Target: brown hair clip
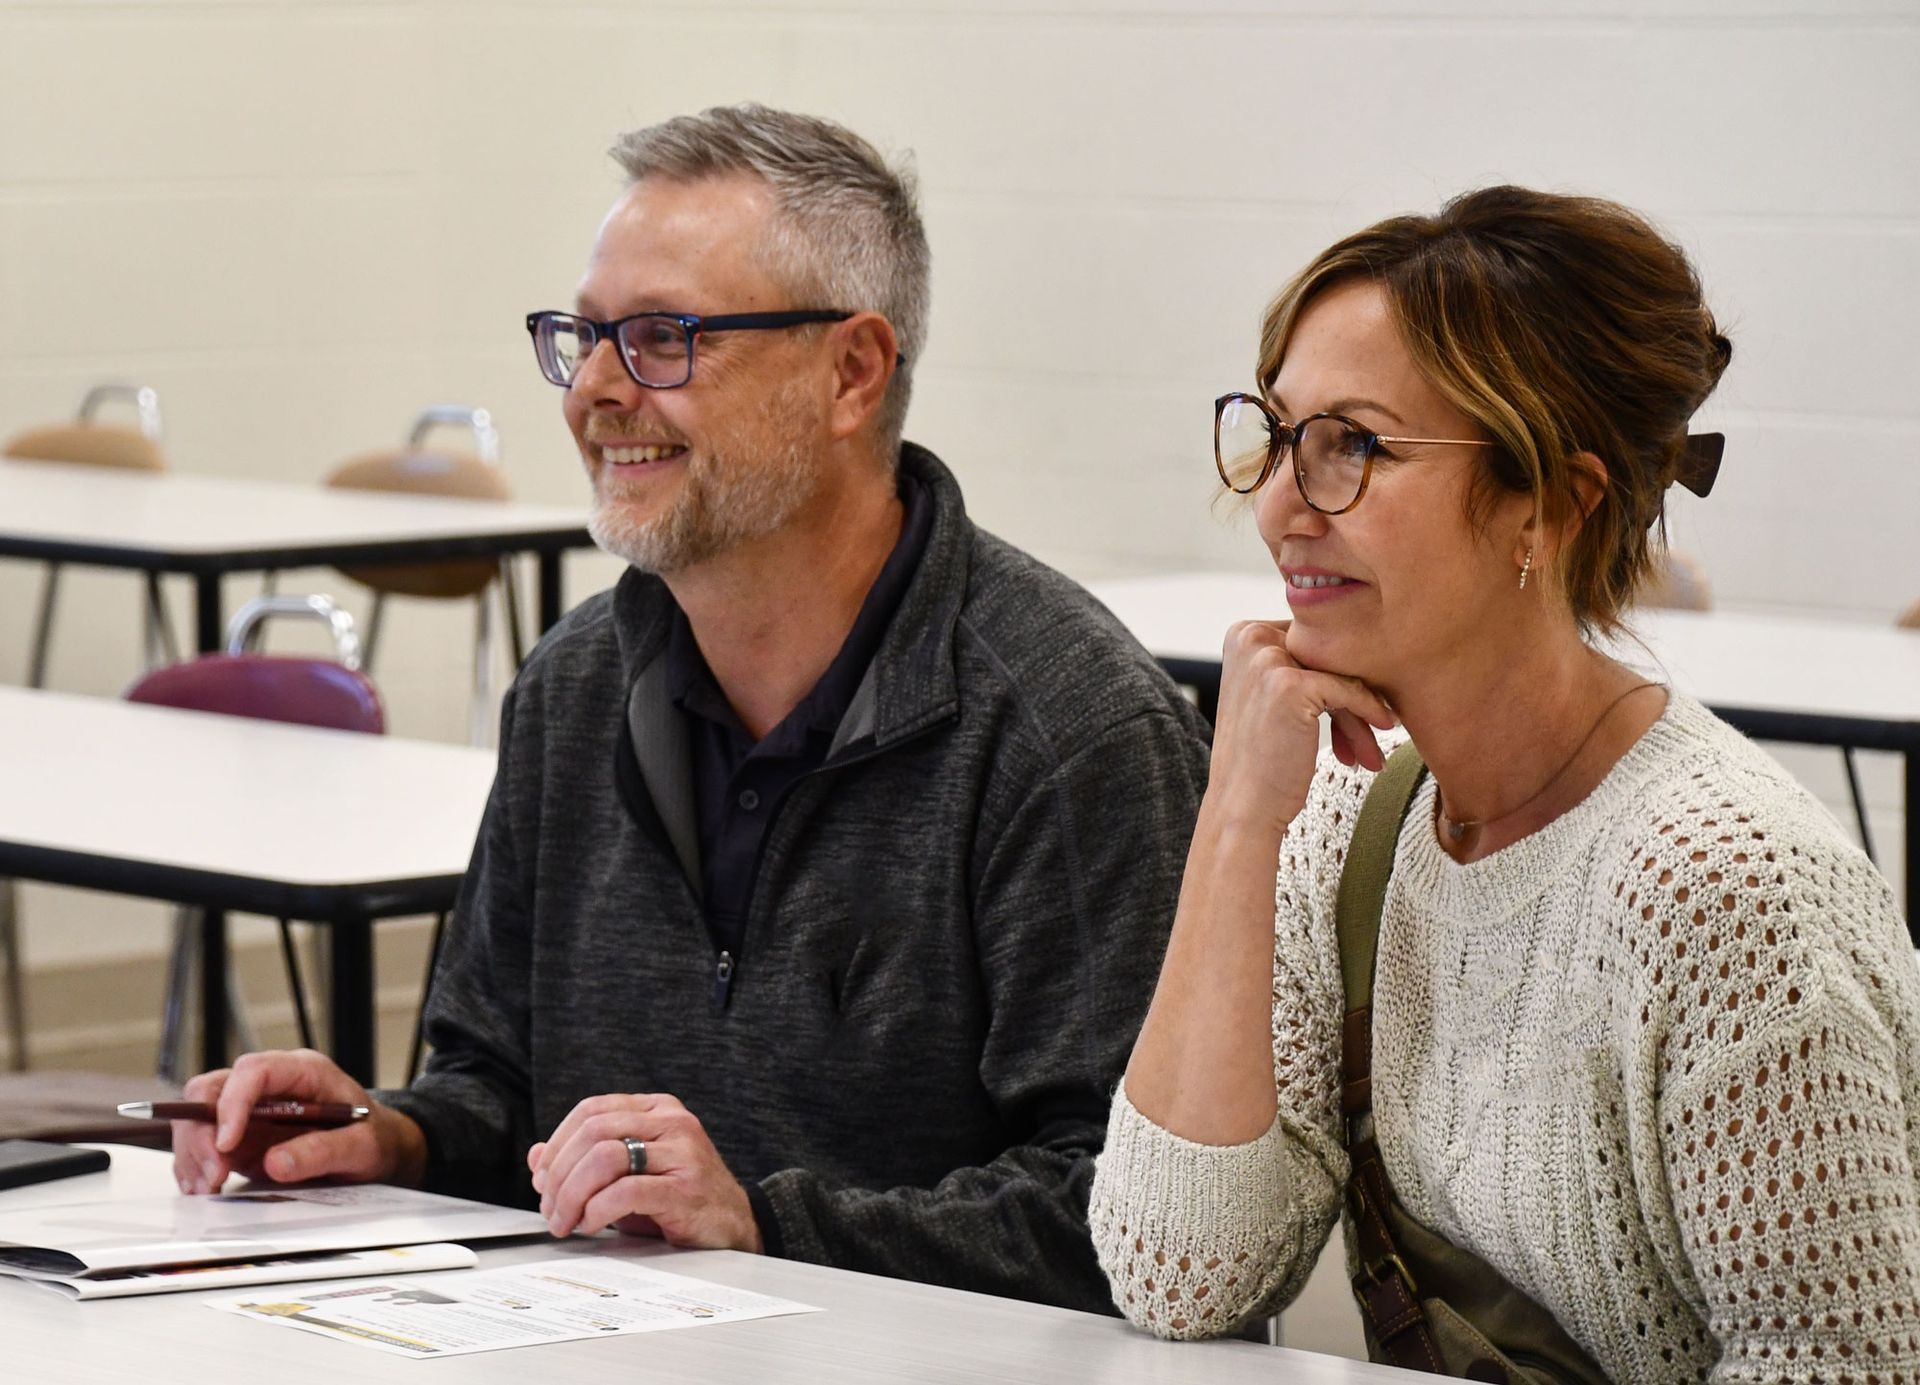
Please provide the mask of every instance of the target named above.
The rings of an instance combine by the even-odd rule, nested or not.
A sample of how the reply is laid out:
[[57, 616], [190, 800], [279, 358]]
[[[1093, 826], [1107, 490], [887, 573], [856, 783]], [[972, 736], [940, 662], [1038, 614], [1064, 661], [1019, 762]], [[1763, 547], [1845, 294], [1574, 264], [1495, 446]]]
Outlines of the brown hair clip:
[[1725, 435], [1720, 433], [1688, 434], [1682, 450], [1679, 466], [1674, 479], [1699, 497], [1706, 498], [1714, 486], [1721, 463], [1725, 445]]

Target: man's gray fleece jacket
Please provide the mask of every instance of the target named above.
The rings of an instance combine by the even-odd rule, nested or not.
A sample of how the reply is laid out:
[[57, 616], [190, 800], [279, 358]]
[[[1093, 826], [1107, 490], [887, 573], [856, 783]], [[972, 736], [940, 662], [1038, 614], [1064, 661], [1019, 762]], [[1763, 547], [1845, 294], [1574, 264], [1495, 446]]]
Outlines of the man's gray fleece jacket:
[[901, 459], [935, 497], [929, 544], [826, 761], [779, 804], [754, 884], [741, 956], [724, 967], [703, 921], [687, 740], [661, 675], [672, 600], [659, 579], [634, 571], [569, 614], [530, 658], [504, 703], [497, 778], [437, 971], [426, 1022], [433, 1058], [411, 1089], [381, 1095], [420, 1122], [430, 1142], [429, 1188], [531, 1206], [524, 1154], [582, 1098], [611, 1091], [672, 1093], [700, 1119], [732, 1172], [750, 1185], [769, 1245], [794, 1258], [1110, 1313], [1110, 1298], [1085, 1228], [1088, 1191], [1110, 1101], [1157, 978], [1206, 769], [1205, 724], [1115, 619], [1075, 584], [970, 524], [953, 478], [930, 453], [908, 444]]

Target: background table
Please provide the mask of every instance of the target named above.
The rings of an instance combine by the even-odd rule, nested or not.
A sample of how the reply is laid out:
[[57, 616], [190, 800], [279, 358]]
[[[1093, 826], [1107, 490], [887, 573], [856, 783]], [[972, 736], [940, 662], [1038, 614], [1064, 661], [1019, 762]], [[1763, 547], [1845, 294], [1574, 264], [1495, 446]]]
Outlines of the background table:
[[561, 553], [593, 545], [579, 510], [519, 503], [328, 488], [315, 484], [237, 479], [170, 472], [152, 473], [46, 462], [0, 460], [0, 556], [192, 576], [195, 586], [196, 646], [202, 653], [220, 649], [223, 634], [222, 575], [303, 567], [534, 554], [539, 560], [539, 628], [549, 629], [562, 612]]
[[[1920, 919], [1914, 908], [1920, 859], [1920, 635], [1900, 629], [1788, 616], [1662, 611], [1633, 612], [1630, 622], [1646, 648], [1628, 640], [1615, 651], [1628, 663], [1647, 669], [1693, 696], [1753, 738], [1896, 752], [1904, 758], [1905, 908], [1920, 947]], [[1210, 718], [1216, 705], [1225, 630], [1237, 619], [1287, 617], [1285, 586], [1277, 574], [1185, 573], [1094, 582], [1088, 588], [1111, 609], [1176, 680], [1196, 688]]]
[[[331, 1050], [344, 1069], [369, 1084], [374, 1079], [372, 922], [382, 918], [450, 909], [464, 874], [494, 771], [493, 753], [461, 746], [348, 733], [64, 694], [0, 688], [0, 875], [138, 896], [221, 911], [234, 910], [329, 924]], [[224, 928], [215, 922], [202, 950], [203, 1042], [207, 1067], [225, 1062]]]
[[[1165, 1343], [1150, 1338], [1117, 1319], [733, 1252], [673, 1250], [658, 1242], [611, 1237], [480, 1243], [481, 1267], [570, 1255], [641, 1256], [660, 1269], [804, 1302], [825, 1312], [479, 1354], [439, 1368], [208, 1310], [198, 1300], [243, 1292], [230, 1289], [74, 1304], [26, 1282], [0, 1279], [0, 1325], [9, 1371], [22, 1380], [77, 1385], [119, 1385], [130, 1379], [221, 1385], [246, 1381], [421, 1381], [453, 1375], [464, 1385], [522, 1385], [529, 1378], [619, 1382], [645, 1379], [680, 1385], [746, 1382], [862, 1385], [911, 1381], [940, 1385], [997, 1385], [1005, 1381], [1174, 1385], [1350, 1385], [1427, 1379], [1385, 1367], [1243, 1342]], [[170, 1155], [116, 1147], [110, 1172], [0, 1193], [0, 1212], [34, 1203], [75, 1202], [171, 1191]]]

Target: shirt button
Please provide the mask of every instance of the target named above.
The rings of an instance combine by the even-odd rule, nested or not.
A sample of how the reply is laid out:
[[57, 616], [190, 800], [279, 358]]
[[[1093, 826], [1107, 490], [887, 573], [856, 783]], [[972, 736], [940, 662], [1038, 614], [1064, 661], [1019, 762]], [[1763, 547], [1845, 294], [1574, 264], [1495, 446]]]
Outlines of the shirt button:
[[742, 792], [737, 800], [741, 809], [751, 812], [759, 807], [760, 797], [756, 791], [749, 789]]

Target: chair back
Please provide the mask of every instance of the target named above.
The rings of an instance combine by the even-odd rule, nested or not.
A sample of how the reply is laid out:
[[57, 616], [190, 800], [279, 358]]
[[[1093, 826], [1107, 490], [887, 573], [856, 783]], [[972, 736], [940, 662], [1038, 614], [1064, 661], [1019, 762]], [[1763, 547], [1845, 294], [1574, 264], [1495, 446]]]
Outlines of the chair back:
[[1660, 550], [1655, 553], [1650, 573], [1636, 594], [1634, 603], [1643, 608], [1706, 611], [1712, 608], [1711, 588], [1703, 565], [1687, 554], [1671, 550]]
[[167, 468], [164, 453], [155, 441], [136, 430], [114, 425], [74, 423], [32, 428], [10, 437], [0, 450], [6, 457], [159, 472]]
[[[325, 597], [261, 597], [243, 607], [227, 629], [227, 653], [208, 655], [148, 673], [127, 692], [128, 701], [372, 734], [384, 732], [384, 713], [376, 688], [358, 668], [358, 644], [350, 616]], [[341, 661], [243, 653], [253, 626], [272, 615], [307, 615], [327, 621], [332, 630]]]
[[168, 1123], [126, 1118], [113, 1114], [116, 1104], [131, 1100], [171, 1101], [180, 1099], [177, 1085], [156, 1079], [77, 1071], [35, 1071], [0, 1074], [0, 1139], [27, 1139], [57, 1142], [107, 1142], [163, 1149], [170, 1147], [172, 1130]]
[[[501, 501], [511, 498], [510, 488], [498, 466], [498, 434], [486, 409], [437, 404], [416, 417], [407, 445], [359, 454], [338, 466], [325, 480], [332, 487]], [[347, 576], [377, 590], [393, 594], [448, 599], [473, 597], [482, 592], [498, 573], [498, 563], [489, 557], [397, 565], [361, 566], [341, 569]], [[463, 426], [471, 433], [472, 449], [426, 449], [422, 445], [430, 433], [442, 426]]]
[[136, 411], [140, 433], [157, 442], [162, 438], [164, 430], [158, 395], [151, 387], [120, 383], [103, 383], [93, 386], [84, 397], [78, 411], [77, 418], [81, 423], [92, 423], [101, 405], [112, 400], [122, 400], [131, 404]]
[[159, 669], [141, 678], [127, 693], [128, 700], [139, 703], [374, 734], [384, 731], [383, 711], [376, 691], [365, 675], [327, 660], [284, 656], [214, 654]]
[[1901, 614], [1895, 623], [1899, 628], [1915, 630], [1920, 630], [1920, 601], [1916, 601]]
[[[157, 393], [149, 387], [117, 384], [95, 385], [84, 398], [75, 422], [32, 428], [10, 437], [0, 449], [0, 454], [14, 458], [153, 471], [165, 470], [167, 465], [161, 445], [162, 423]], [[114, 399], [125, 399], [135, 407], [140, 425], [136, 428], [93, 421], [100, 405]]]

